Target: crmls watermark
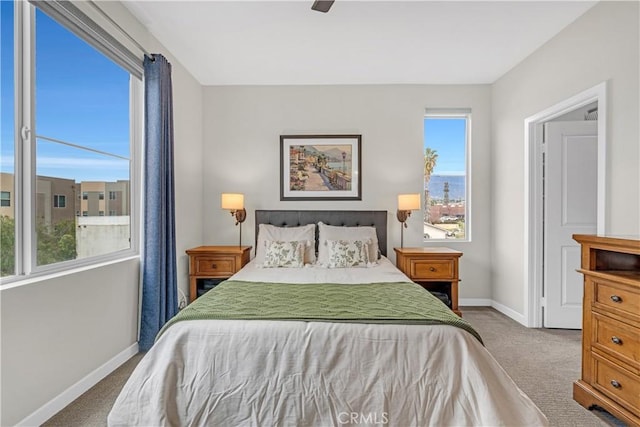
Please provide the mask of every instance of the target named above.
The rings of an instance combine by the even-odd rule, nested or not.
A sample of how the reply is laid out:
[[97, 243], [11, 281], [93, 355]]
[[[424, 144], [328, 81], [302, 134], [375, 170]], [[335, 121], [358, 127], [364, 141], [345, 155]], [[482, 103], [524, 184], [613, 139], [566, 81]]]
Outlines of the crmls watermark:
[[338, 422], [341, 424], [375, 424], [386, 425], [389, 421], [387, 412], [378, 413], [372, 412], [367, 413], [351, 412], [340, 412], [338, 415]]

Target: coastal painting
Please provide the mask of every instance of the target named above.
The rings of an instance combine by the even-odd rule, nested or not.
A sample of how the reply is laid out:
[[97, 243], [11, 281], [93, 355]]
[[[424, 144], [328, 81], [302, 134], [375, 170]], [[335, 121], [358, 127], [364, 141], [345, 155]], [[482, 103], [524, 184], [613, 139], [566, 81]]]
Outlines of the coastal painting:
[[280, 135], [280, 141], [281, 169], [280, 174], [281, 200], [361, 200], [361, 135]]

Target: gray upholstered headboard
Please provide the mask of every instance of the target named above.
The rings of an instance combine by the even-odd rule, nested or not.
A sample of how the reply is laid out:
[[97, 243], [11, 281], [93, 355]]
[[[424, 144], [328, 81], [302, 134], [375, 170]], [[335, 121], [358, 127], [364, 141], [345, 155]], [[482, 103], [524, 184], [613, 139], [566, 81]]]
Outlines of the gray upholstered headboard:
[[259, 224], [269, 224], [281, 227], [292, 227], [310, 224], [316, 224], [316, 251], [318, 246], [317, 237], [318, 235], [317, 224], [321, 220], [324, 224], [336, 226], [372, 226], [376, 228], [381, 254], [387, 256], [387, 211], [334, 211], [312, 210], [255, 210], [255, 230], [256, 248]]

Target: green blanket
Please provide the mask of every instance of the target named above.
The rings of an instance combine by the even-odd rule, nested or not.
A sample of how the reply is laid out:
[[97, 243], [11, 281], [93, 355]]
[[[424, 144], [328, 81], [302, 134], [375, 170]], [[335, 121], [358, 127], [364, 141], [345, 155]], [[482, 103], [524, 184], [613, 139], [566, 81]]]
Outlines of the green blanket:
[[296, 284], [248, 282], [227, 280], [199, 298], [182, 310], [163, 327], [158, 336], [174, 323], [187, 320], [217, 319], [322, 321], [327, 322], [428, 325], [439, 324], [447, 324], [466, 330], [482, 342], [481, 337], [466, 321], [453, 313], [445, 304], [415, 283], [325, 284]]

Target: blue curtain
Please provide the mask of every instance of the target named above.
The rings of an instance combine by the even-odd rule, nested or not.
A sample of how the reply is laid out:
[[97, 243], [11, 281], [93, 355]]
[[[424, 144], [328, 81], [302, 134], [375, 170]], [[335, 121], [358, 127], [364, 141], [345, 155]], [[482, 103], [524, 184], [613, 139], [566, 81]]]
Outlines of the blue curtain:
[[141, 351], [146, 351], [151, 347], [160, 328], [178, 312], [175, 237], [174, 189], [173, 146], [173, 125], [171, 65], [162, 55], [157, 54], [144, 58], [145, 102], [144, 194], [141, 319], [139, 346]]

